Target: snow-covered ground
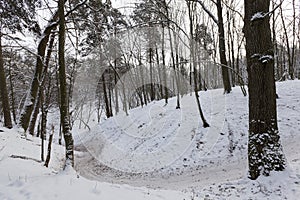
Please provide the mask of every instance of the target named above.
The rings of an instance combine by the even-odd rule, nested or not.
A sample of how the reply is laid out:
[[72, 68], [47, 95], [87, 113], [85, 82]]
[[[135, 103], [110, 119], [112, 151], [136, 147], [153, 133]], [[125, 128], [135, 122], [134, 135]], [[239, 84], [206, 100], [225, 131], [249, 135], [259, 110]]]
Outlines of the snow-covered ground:
[[[102, 183], [97, 181], [88, 180], [80, 176], [72, 169], [62, 171], [64, 154], [64, 150], [62, 146], [54, 145], [49, 168], [44, 167], [40, 161], [40, 141], [39, 139], [28, 136], [27, 140], [16, 130], [1, 129], [5, 131], [0, 133], [0, 200], [17, 200], [30, 199], [39, 200], [43, 199], [48, 200], [57, 199], [61, 200], [66, 199], [98, 199], [108, 200], [127, 199], [137, 199], [158, 200], [167, 199], [182, 200], [188, 196], [180, 191], [155, 190], [146, 188], [139, 188], [126, 185], [122, 185], [106, 183]], [[26, 159], [16, 157], [23, 155]]]
[[[184, 96], [181, 100], [181, 110], [175, 109], [176, 99], [170, 99], [169, 105], [164, 105], [164, 101], [156, 101], [143, 108], [132, 109], [129, 116], [119, 115], [104, 121], [87, 132], [79, 133], [74, 129], [74, 134], [76, 154], [75, 166], [76, 172], [71, 169], [62, 172], [64, 153], [64, 147], [54, 144], [49, 168], [44, 167], [40, 161], [40, 140], [29, 136], [25, 139], [16, 129], [10, 130], [0, 128], [5, 132], [0, 132], [0, 199], [112, 199], [116, 200], [168, 199], [172, 200], [215, 199], [298, 199], [300, 191], [300, 80], [277, 83], [278, 103], [278, 119], [281, 138], [288, 164], [287, 169], [283, 172], [272, 173], [270, 177], [261, 177], [253, 182], [247, 178], [247, 146], [248, 112], [247, 97], [243, 96], [238, 87], [234, 88], [233, 93], [228, 95], [223, 95], [221, 90], [213, 90], [205, 92], [200, 92], [201, 103], [206, 117], [212, 127], [204, 129], [200, 120], [194, 97], [189, 95]], [[27, 159], [17, 158], [24, 155]]]

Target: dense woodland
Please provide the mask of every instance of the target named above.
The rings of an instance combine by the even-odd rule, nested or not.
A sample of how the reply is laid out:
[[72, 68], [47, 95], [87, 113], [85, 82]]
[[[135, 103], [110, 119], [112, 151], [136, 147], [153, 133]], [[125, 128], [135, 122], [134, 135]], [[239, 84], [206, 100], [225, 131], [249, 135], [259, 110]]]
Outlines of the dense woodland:
[[[224, 95], [230, 95], [233, 87], [241, 87], [241, 95], [249, 96], [249, 141], [248, 152], [250, 179], [256, 179], [260, 174], [268, 175], [271, 170], [279, 171], [285, 169], [285, 161], [281, 146], [277, 122], [275, 81], [282, 81], [300, 79], [300, 6], [298, 1], [266, 0], [246, 0], [242, 2], [235, 0], [179, 0], [142, 0], [121, 5], [109, 0], [60, 0], [56, 1], [42, 0], [0, 0], [0, 88], [1, 92], [0, 119], [6, 128], [21, 127], [25, 134], [29, 134], [52, 141], [53, 133], [60, 135], [59, 143], [66, 145], [66, 165], [74, 165], [72, 129], [76, 122], [82, 128], [88, 128], [94, 112], [98, 123], [105, 118], [109, 118], [121, 113], [129, 116], [131, 108], [147, 106], [151, 101], [164, 100], [167, 105], [169, 98], [177, 98], [177, 105], [173, 109], [181, 109], [181, 97], [194, 92], [199, 114], [198, 122], [205, 127], [209, 127], [210, 123], [202, 109], [199, 92], [224, 87]], [[60, 130], [53, 131], [47, 117], [49, 112], [59, 112], [60, 119], [55, 122], [60, 124]], [[46, 163], [51, 159], [47, 157]]]

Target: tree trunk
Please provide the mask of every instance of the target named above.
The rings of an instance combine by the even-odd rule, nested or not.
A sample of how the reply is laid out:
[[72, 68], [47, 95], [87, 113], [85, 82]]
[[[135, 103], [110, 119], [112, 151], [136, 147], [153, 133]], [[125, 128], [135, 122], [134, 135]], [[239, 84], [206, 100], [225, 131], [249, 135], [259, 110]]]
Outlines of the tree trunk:
[[[49, 21], [49, 23], [41, 35], [40, 41], [38, 45], [38, 50], [37, 54], [38, 54], [36, 62], [35, 70], [33, 78], [31, 84], [30, 89], [27, 95], [25, 103], [21, 113], [20, 120], [19, 122], [22, 128], [26, 131], [29, 125], [31, 115], [34, 108], [39, 86], [39, 83], [41, 80], [44, 64], [44, 60], [45, 52], [49, 38], [49, 37], [51, 33], [57, 26], [56, 22], [58, 18], [58, 12], [55, 12]], [[65, 0], [61, 2], [64, 4]]]
[[39, 124], [38, 131], [40, 131], [40, 135], [39, 133], [41, 140], [41, 161], [44, 161], [44, 138], [45, 138], [43, 130], [41, 129], [43, 121], [42, 123], [42, 115], [41, 118], [39, 122], [41, 122]]
[[115, 113], [118, 114], [119, 112], [119, 96], [117, 84], [117, 76], [116, 67], [117, 63], [116, 65], [116, 59], [114, 62], [114, 70], [115, 68], [114, 75], [114, 81], [115, 85], [114, 89], [115, 95]]
[[69, 116], [68, 99], [67, 89], [66, 78], [65, 55], [65, 26], [64, 5], [64, 0], [59, 0], [58, 2], [59, 24], [59, 71], [60, 93], [60, 112], [63, 136], [64, 136], [66, 152], [66, 160], [65, 167], [70, 166], [74, 166], [74, 149], [72, 133], [71, 134], [69, 120], [70, 114]]
[[49, 138], [48, 144], [48, 148], [46, 160], [44, 166], [48, 167], [50, 161], [51, 153], [51, 148], [54, 132], [54, 125], [53, 124], [51, 128], [52, 128]]
[[14, 84], [12, 78], [11, 67], [12, 69], [12, 64], [10, 64], [9, 67], [9, 76], [10, 86], [10, 90], [11, 106], [12, 110], [13, 118], [14, 123], [17, 124], [17, 118], [16, 114], [15, 101], [14, 86]]
[[153, 60], [152, 62], [153, 54], [153, 50], [150, 46], [149, 50], [149, 54], [150, 70], [150, 100], [153, 101], [154, 101], [155, 97], [154, 85], [153, 78]]
[[219, 47], [220, 61], [222, 65], [222, 75], [224, 88], [224, 92], [226, 93], [230, 93], [231, 91], [231, 87], [229, 73], [228, 64], [226, 58], [225, 38], [225, 37], [223, 21], [222, 10], [221, 0], [217, 0], [216, 5], [217, 5], [218, 17], [218, 23], [219, 41]]
[[168, 104], [168, 99], [169, 97], [167, 83], [167, 72], [165, 60], [165, 38], [164, 33], [165, 35], [164, 29], [164, 25], [161, 26], [163, 26], [162, 29], [162, 56], [163, 72], [163, 79], [164, 83], [163, 88], [164, 86], [164, 92], [165, 104]]
[[7, 90], [6, 79], [4, 68], [4, 65], [2, 51], [2, 42], [1, 44], [2, 37], [1, 28], [0, 31], [0, 91], [3, 111], [4, 117], [4, 126], [8, 128], [12, 128], [12, 123], [10, 109], [9, 99]]
[[197, 75], [198, 77], [197, 66], [195, 49], [195, 44], [192, 38], [193, 34], [193, 14], [192, 12], [193, 6], [191, 2], [187, 2], [189, 15], [190, 29], [190, 38], [191, 36], [190, 43], [190, 60], [191, 58], [190, 66], [191, 69], [193, 66], [194, 91], [197, 105], [200, 116], [203, 123], [203, 127], [205, 128], [210, 126], [207, 122], [205, 118], [201, 107], [198, 91], [198, 86]]
[[45, 67], [42, 74], [42, 80], [38, 89], [38, 93], [33, 112], [31, 118], [28, 130], [29, 134], [34, 135], [34, 130], [37, 118], [39, 112], [41, 97], [42, 89], [44, 85], [46, 80], [46, 76], [48, 72], [48, 69], [51, 55], [53, 46], [54, 44], [55, 35], [56, 34], [52, 33], [47, 52], [45, 64]]
[[161, 68], [160, 63], [158, 49], [156, 45], [156, 51], [155, 49], [157, 66], [158, 72], [159, 84], [158, 88], [159, 87], [160, 98], [158, 99], [162, 99], [163, 97], [163, 88], [162, 81]]
[[269, 15], [258, 18], [253, 18], [254, 15], [260, 12], [264, 14], [269, 12], [270, 0], [261, 1], [259, 0], [244, 0], [245, 5], [244, 30], [246, 41], [246, 50], [248, 79], [249, 101], [249, 133], [248, 152], [249, 174], [251, 179], [255, 179], [261, 175], [269, 175], [270, 171], [282, 171], [285, 167], [285, 161], [279, 137], [277, 122], [276, 97], [274, 74], [274, 59], [273, 46], [271, 38], [271, 33], [269, 21]]
[[[113, 99], [112, 94], [111, 79], [110, 77], [108, 88], [108, 92], [109, 94], [108, 95], [109, 99], [108, 97], [109, 101], [109, 105], [110, 117], [114, 116], [113, 115], [112, 108], [112, 97]], [[111, 72], [109, 69], [109, 76], [111, 76]]]
[[282, 4], [280, 6], [280, 14], [282, 22], [285, 38], [286, 45], [287, 49], [288, 63], [288, 68], [289, 78], [293, 80], [294, 80], [294, 62], [293, 64], [294, 58], [293, 59], [294, 55], [293, 54], [294, 50], [294, 44], [292, 44], [293, 48], [291, 50], [290, 46], [290, 42], [287, 29], [285, 23], [285, 19], [283, 15]]
[[[180, 87], [178, 80], [177, 72], [178, 74], [178, 72], [176, 68], [176, 64], [178, 66], [178, 46], [175, 42], [175, 47], [176, 57], [177, 63], [176, 63], [175, 58], [173, 44], [171, 32], [171, 28], [169, 26], [168, 28], [169, 39], [170, 43], [171, 55], [172, 64], [174, 72], [173, 73], [173, 77], [175, 78], [176, 88], [176, 94], [177, 98], [176, 103], [176, 109], [180, 109], [180, 97], [179, 93]], [[174, 40], [176, 40], [175, 36], [175, 32], [173, 32], [174, 36]], [[168, 11], [167, 14], [168, 16]]]
[[106, 117], [108, 118], [112, 117], [110, 115], [110, 109], [108, 97], [107, 92], [106, 86], [106, 82], [104, 72], [102, 75], [102, 84], [103, 88], [104, 100], [105, 105]]
[[41, 123], [40, 127], [41, 135], [41, 158], [43, 162], [44, 160], [44, 140], [46, 140], [46, 136], [47, 130], [46, 131], [47, 121], [47, 113], [45, 109], [44, 102], [45, 104], [44, 91], [43, 86], [42, 88], [40, 96], [41, 94]]

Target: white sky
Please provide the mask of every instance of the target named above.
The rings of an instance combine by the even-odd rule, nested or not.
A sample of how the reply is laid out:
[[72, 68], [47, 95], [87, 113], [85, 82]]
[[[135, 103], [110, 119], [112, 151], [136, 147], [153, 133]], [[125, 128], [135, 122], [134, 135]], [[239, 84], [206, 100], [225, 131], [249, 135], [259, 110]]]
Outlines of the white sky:
[[[129, 14], [129, 10], [131, 10], [135, 3], [140, 2], [140, 0], [111, 0], [113, 7], [120, 9], [120, 11], [124, 14]], [[41, 26], [42, 29], [47, 23], [46, 19], [47, 20], [49, 19], [50, 13], [48, 9], [43, 9], [38, 11], [39, 18], [39, 22]], [[33, 48], [37, 48], [37, 43], [33, 37], [27, 36], [25, 37], [20, 34], [17, 34], [18, 37], [23, 38], [24, 38], [24, 42], [23, 40], [22, 45]], [[291, 1], [293, 0], [285, 0], [283, 3], [283, 9], [287, 18], [289, 18], [288, 22], [289, 20], [290, 22], [290, 17], [292, 17], [292, 10]], [[54, 8], [55, 10], [57, 3], [53, 0], [49, 0], [50, 2], [50, 6]], [[297, 8], [298, 16], [300, 11], [299, 0], [296, 0]], [[277, 20], [279, 25], [281, 24], [281, 21], [279, 17]], [[281, 2], [281, 0], [276, 0], [277, 3]], [[180, 1], [176, 1], [177, 4]], [[243, 15], [243, 9], [241, 12], [242, 12]], [[241, 1], [240, 4], [242, 4]]]

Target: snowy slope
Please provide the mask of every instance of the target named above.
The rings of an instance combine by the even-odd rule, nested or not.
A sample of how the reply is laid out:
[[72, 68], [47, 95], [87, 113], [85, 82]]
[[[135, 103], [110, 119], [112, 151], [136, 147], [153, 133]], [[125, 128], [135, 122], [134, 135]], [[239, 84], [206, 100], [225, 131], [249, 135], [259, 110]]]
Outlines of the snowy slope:
[[[211, 127], [207, 129], [202, 128], [194, 97], [189, 95], [183, 97], [181, 110], [175, 110], [176, 98], [171, 99], [169, 104], [165, 106], [163, 101], [154, 102], [143, 108], [137, 108], [131, 111], [129, 117], [119, 116], [107, 120], [87, 133], [77, 135], [77, 149], [83, 151], [77, 158], [77, 168], [80, 174], [88, 178], [95, 180], [159, 188], [191, 191], [191, 189], [213, 194], [220, 189], [216, 186], [226, 182], [230, 185], [242, 185], [232, 190], [236, 197], [241, 193], [248, 195], [246, 187], [258, 188], [245, 178], [247, 174], [247, 162], [248, 98], [241, 94], [240, 89], [235, 87], [232, 94], [223, 95], [221, 90], [213, 90], [206, 92], [200, 92], [201, 103], [205, 114]], [[288, 183], [285, 189], [279, 189], [279, 191], [289, 190], [281, 193], [288, 195], [295, 195], [292, 188], [296, 188], [294, 192], [300, 192], [298, 183], [300, 163], [300, 134], [300, 114], [300, 95], [295, 92], [300, 90], [300, 80], [278, 83], [278, 117], [280, 132], [289, 167], [286, 173], [291, 175], [291, 182], [287, 180], [282, 181]], [[216, 185], [207, 190], [207, 185]], [[273, 191], [271, 186], [268, 191]], [[256, 193], [256, 188], [252, 192]], [[232, 183], [227, 181], [236, 181]]]
[[[0, 133], [0, 200], [15, 200], [30, 199], [39, 200], [43, 199], [47, 200], [58, 199], [94, 199], [113, 200], [122, 199], [161, 200], [168, 199], [181, 200], [188, 197], [187, 194], [175, 191], [159, 190], [153, 190], [146, 188], [136, 188], [131, 186], [103, 183], [88, 180], [80, 176], [72, 169], [62, 171], [61, 167], [63, 166], [64, 150], [61, 146], [54, 145], [49, 168], [44, 167], [43, 163], [39, 162], [40, 156], [40, 141], [36, 138], [29, 137], [27, 140], [15, 130], [2, 129], [5, 131]], [[29, 159], [12, 158], [11, 156], [24, 156]]]
[[[206, 117], [211, 126], [207, 129], [202, 128], [195, 102], [194, 97], [189, 95], [183, 97], [181, 110], [175, 110], [176, 99], [170, 99], [169, 105], [164, 105], [163, 101], [154, 102], [143, 108], [132, 109], [128, 117], [121, 114], [113, 118], [106, 120], [88, 132], [78, 134], [76, 130], [74, 136], [76, 144], [76, 172], [71, 169], [62, 172], [64, 153], [64, 147], [54, 144], [49, 168], [44, 167], [40, 160], [40, 139], [29, 136], [26, 140], [17, 129], [9, 130], [1, 128], [4, 132], [0, 132], [0, 199], [62, 199], [141, 200], [145, 199], [152, 200], [233, 199], [298, 199], [300, 192], [300, 103], [300, 81], [288, 81], [276, 84], [279, 96], [278, 103], [278, 118], [281, 137], [288, 164], [287, 170], [279, 173], [274, 173], [269, 177], [261, 177], [255, 181], [250, 181], [247, 177], [247, 140], [248, 118], [247, 97], [243, 97], [239, 88], [234, 88], [233, 93], [228, 95], [223, 95], [221, 90], [213, 90], [206, 92], [200, 92], [201, 103]], [[27, 159], [19, 158], [21, 155]]]

